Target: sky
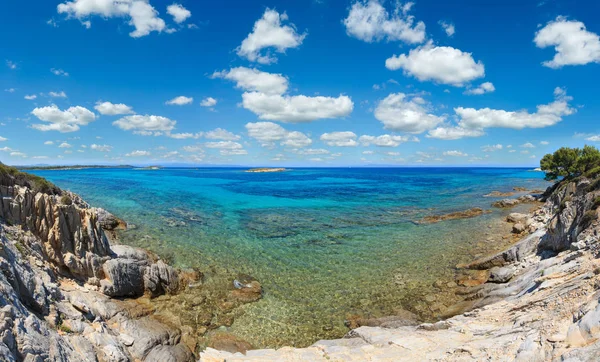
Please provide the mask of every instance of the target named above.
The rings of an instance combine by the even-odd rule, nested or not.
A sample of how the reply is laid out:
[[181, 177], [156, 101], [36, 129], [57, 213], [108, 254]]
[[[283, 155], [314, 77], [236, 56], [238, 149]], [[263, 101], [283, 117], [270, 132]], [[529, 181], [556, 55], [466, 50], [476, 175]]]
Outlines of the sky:
[[224, 165], [267, 166], [536, 166], [543, 155], [563, 146], [577, 147], [600, 144], [599, 102], [600, 60], [600, 2], [584, 0], [465, 0], [455, 1], [421, 0], [410, 2], [374, 0], [221, 1], [179, 0], [53, 0], [13, 1], [6, 2], [0, 17], [0, 162], [15, 165], [45, 164]]

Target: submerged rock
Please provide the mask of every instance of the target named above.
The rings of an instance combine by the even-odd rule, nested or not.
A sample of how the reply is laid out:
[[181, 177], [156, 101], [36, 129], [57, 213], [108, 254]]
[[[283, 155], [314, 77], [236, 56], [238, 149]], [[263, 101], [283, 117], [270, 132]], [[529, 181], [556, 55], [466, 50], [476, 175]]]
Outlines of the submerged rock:
[[492, 212], [488, 210], [484, 210], [480, 208], [472, 208], [464, 211], [454, 212], [448, 214], [427, 216], [417, 222], [417, 223], [422, 224], [428, 224], [435, 223], [448, 220], [463, 219], [475, 217]]

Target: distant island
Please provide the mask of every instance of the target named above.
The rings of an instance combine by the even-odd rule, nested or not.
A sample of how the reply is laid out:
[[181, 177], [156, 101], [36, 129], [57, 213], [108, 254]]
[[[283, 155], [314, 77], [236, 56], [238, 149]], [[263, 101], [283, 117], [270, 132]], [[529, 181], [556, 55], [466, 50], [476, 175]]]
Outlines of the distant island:
[[45, 165], [43, 166], [15, 166], [16, 169], [21, 170], [69, 170], [92, 169], [109, 169], [107, 168], [114, 169], [116, 168], [121, 169], [130, 168], [134, 168], [134, 166], [128, 165], [72, 165], [66, 166], [68, 165], [59, 166]]
[[159, 170], [163, 168], [164, 167], [158, 166], [146, 166], [148, 167], [144, 167], [136, 168], [136, 170]]
[[255, 173], [260, 173], [279, 172], [283, 172], [288, 170], [285, 168], [252, 168], [254, 169], [249, 169], [244, 172]]

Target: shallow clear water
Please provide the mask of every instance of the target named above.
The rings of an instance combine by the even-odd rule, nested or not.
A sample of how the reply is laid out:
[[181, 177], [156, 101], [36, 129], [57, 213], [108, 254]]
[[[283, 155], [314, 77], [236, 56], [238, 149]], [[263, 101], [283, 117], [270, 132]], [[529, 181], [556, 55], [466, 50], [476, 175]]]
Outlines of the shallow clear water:
[[122, 234], [123, 242], [152, 249], [181, 267], [197, 267], [216, 275], [248, 274], [260, 280], [265, 292], [262, 301], [245, 306], [228, 331], [260, 348], [284, 345], [307, 345], [321, 338], [339, 337], [347, 331], [342, 322], [350, 315], [379, 316], [390, 315], [399, 309], [409, 309], [426, 317], [436, 315], [423, 303], [423, 298], [432, 292], [431, 284], [437, 280], [452, 280], [455, 263], [471, 260], [484, 249], [501, 248], [500, 244], [482, 245], [488, 236], [502, 228], [496, 221], [501, 210], [473, 219], [448, 221], [430, 225], [417, 225], [412, 222], [425, 216], [479, 207], [487, 209], [494, 199], [482, 197], [492, 191], [511, 191], [514, 186], [538, 189], [548, 187], [541, 173], [523, 169], [446, 168], [442, 169], [416, 168], [386, 169], [351, 168], [347, 169], [297, 169], [281, 173], [247, 173], [240, 169], [172, 169], [154, 170], [108, 169], [33, 171], [61, 187], [76, 192], [92, 205], [105, 208], [136, 227]]

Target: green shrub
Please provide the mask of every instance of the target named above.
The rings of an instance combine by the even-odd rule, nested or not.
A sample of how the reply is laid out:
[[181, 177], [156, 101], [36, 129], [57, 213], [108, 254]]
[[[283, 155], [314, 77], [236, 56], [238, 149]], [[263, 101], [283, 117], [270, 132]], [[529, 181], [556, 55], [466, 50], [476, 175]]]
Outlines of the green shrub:
[[600, 205], [600, 196], [596, 197], [593, 201], [592, 208], [592, 210], [597, 210]]
[[63, 205], [72, 205], [73, 202], [72, 201], [71, 197], [68, 195], [66, 194], [62, 196], [60, 200]]
[[585, 173], [585, 175], [587, 178], [594, 179], [599, 176], [600, 176], [600, 166], [596, 167], [595, 167]]
[[17, 185], [27, 187], [36, 192], [59, 195], [61, 194], [61, 190], [57, 187], [42, 177], [22, 172], [13, 167], [8, 166], [0, 163], [0, 181], [7, 186]]
[[581, 222], [583, 229], [587, 229], [597, 218], [597, 212], [593, 210], [588, 210], [583, 216]]

